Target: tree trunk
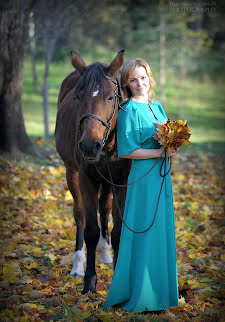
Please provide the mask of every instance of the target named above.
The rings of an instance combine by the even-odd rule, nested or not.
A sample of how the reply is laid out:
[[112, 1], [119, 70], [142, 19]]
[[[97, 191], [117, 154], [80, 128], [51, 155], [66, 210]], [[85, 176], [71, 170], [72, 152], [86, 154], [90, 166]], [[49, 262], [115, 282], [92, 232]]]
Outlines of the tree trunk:
[[32, 12], [30, 16], [29, 31], [29, 36], [30, 50], [32, 67], [33, 83], [34, 89], [37, 94], [39, 90], [39, 80], [37, 71], [36, 66], [36, 56], [35, 58], [36, 52], [36, 47], [35, 30], [35, 26], [33, 17], [33, 13]]
[[49, 131], [49, 112], [48, 95], [48, 87], [49, 89], [48, 80], [49, 74], [50, 60], [48, 56], [49, 55], [46, 55], [45, 60], [45, 68], [43, 84], [43, 110], [45, 134], [45, 137], [49, 137], [50, 132]]
[[25, 130], [21, 101], [23, 82], [24, 61], [25, 51], [25, 43], [27, 35], [29, 17], [31, 9], [34, 4], [35, 0], [4, 0], [0, 2], [0, 46], [1, 50], [0, 55], [0, 150], [8, 152], [13, 154], [18, 152], [22, 152], [36, 155], [40, 155], [40, 149], [31, 142]]
[[165, 71], [166, 65], [165, 46], [165, 25], [164, 6], [164, 0], [160, 0], [160, 100], [161, 104], [165, 107], [166, 101], [165, 91], [166, 79], [166, 69]]

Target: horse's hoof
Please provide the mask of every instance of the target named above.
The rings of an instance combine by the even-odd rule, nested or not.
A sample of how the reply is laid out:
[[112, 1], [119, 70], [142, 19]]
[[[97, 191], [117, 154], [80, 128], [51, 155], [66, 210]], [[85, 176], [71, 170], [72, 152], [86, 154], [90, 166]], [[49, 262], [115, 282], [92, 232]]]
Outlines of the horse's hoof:
[[91, 277], [85, 277], [85, 281], [84, 286], [82, 293], [83, 294], [85, 294], [90, 291], [90, 292], [95, 293], [96, 293], [96, 292], [97, 276], [95, 275]]

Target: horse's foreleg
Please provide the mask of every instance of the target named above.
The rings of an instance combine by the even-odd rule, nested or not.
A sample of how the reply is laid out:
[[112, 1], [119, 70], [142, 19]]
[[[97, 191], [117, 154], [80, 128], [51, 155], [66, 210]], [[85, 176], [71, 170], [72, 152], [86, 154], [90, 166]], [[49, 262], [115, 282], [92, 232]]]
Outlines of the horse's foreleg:
[[74, 276], [76, 278], [83, 279], [84, 277], [84, 273], [86, 261], [86, 256], [84, 250], [84, 225], [82, 221], [80, 219], [76, 208], [74, 205], [74, 215], [76, 223], [77, 230], [76, 235], [76, 246], [75, 251], [73, 257], [73, 266], [70, 275]]
[[90, 291], [94, 293], [96, 292], [97, 277], [95, 269], [95, 265], [96, 247], [98, 243], [100, 234], [100, 229], [98, 225], [97, 217], [98, 201], [98, 196], [99, 184], [95, 182], [91, 181], [91, 180], [83, 171], [79, 171], [79, 179], [81, 190], [84, 208], [85, 211], [86, 225], [84, 232], [84, 237], [87, 249], [87, 263], [86, 270], [84, 278], [84, 288], [82, 292], [84, 294]]
[[[115, 269], [116, 262], [117, 260], [119, 247], [121, 230], [122, 222], [122, 220], [117, 207], [117, 204], [114, 196], [113, 200], [113, 204], [112, 211], [113, 220], [114, 224], [113, 229], [111, 233], [111, 242], [114, 253], [113, 263]], [[120, 209], [122, 215], [123, 215], [125, 203], [126, 194], [126, 190], [123, 188], [115, 188], [116, 195]]]
[[110, 264], [113, 262], [110, 250], [111, 250], [110, 243], [109, 245], [108, 226], [108, 218], [112, 208], [112, 194], [111, 190], [112, 190], [110, 185], [103, 185], [101, 194], [99, 202], [99, 210], [100, 214], [101, 230], [100, 239], [98, 245], [99, 257], [99, 261], [106, 264]]
[[86, 260], [84, 249], [84, 229], [85, 221], [82, 203], [82, 199], [79, 187], [78, 178], [78, 172], [70, 168], [66, 168], [66, 173], [67, 183], [74, 200], [74, 204], [73, 211], [74, 217], [76, 224], [77, 229], [76, 234], [76, 245], [75, 252], [73, 256], [73, 266], [70, 274], [76, 278], [83, 279], [84, 277], [84, 272]]
[[98, 243], [100, 234], [100, 231], [97, 220], [97, 213], [95, 218], [91, 215], [86, 218], [86, 227], [84, 232], [84, 236], [87, 249], [87, 265], [84, 280], [84, 288], [82, 292], [84, 294], [90, 291], [94, 293], [96, 292], [97, 276], [95, 269], [95, 265], [96, 247]]

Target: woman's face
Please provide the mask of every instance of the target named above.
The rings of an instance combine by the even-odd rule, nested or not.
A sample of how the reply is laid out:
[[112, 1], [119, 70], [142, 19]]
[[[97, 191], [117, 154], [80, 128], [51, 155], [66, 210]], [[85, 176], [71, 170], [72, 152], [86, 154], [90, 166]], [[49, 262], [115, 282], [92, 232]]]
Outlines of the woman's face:
[[141, 96], [145, 98], [148, 98], [148, 93], [150, 85], [149, 82], [149, 78], [144, 67], [142, 66], [138, 66], [140, 67], [136, 67], [131, 73], [129, 83], [128, 85], [131, 91], [132, 95], [132, 97], [139, 97]]

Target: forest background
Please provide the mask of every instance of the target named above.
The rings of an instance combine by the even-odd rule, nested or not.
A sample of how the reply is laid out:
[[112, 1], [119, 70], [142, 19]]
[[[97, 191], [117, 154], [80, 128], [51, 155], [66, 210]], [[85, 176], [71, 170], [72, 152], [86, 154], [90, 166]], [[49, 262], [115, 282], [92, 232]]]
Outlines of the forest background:
[[[26, 154], [16, 154], [13, 149], [0, 155], [0, 172], [1, 194], [0, 205], [1, 225], [0, 292], [1, 321], [25, 321], [42, 320], [65, 321], [137, 321], [141, 320], [184, 321], [224, 321], [224, 241], [224, 172], [225, 133], [224, 88], [225, 10], [223, 1], [109, 0], [96, 1], [92, 0], [36, 0], [9, 0], [1, 2], [7, 5], [33, 3], [26, 29], [26, 50], [22, 99], [22, 110], [26, 131], [33, 143], [48, 152], [51, 160], [30, 157]], [[103, 312], [103, 306], [113, 274], [112, 267], [96, 262], [98, 278], [97, 294], [80, 295], [84, 283], [69, 276], [75, 242], [75, 227], [72, 215], [73, 202], [65, 182], [65, 169], [55, 150], [54, 137], [58, 93], [62, 81], [73, 69], [70, 60], [70, 50], [76, 50], [87, 64], [95, 62], [110, 62], [120, 49], [125, 49], [125, 59], [140, 56], [149, 62], [156, 80], [156, 99], [162, 103], [169, 118], [173, 120], [186, 119], [191, 128], [191, 146], [179, 151], [179, 158], [175, 158], [172, 171], [176, 225], [179, 295], [179, 306], [159, 315], [127, 313], [120, 309]], [[3, 141], [7, 118], [3, 118], [10, 109], [0, 101], [0, 150], [7, 145]], [[15, 68], [16, 51], [10, 58]], [[18, 147], [27, 153], [24, 148], [28, 141]], [[9, 78], [11, 71], [10, 67], [5, 75]], [[5, 93], [0, 91], [1, 99]], [[2, 74], [0, 84], [2, 89]]]
[[156, 89], [157, 99], [163, 104], [170, 119], [187, 119], [192, 129], [192, 143], [212, 143], [217, 146], [225, 140], [224, 129], [224, 96], [223, 92], [224, 74], [224, 7], [221, 2], [207, 1], [137, 1], [128, 0], [120, 1], [76, 1], [76, 6], [72, 0], [63, 3], [59, 1], [39, 1], [31, 14], [27, 55], [25, 66], [25, 76], [23, 97], [24, 115], [28, 134], [36, 136], [48, 136], [53, 134], [55, 123], [57, 97], [60, 85], [64, 77], [74, 70], [69, 61], [71, 48], [78, 52], [87, 64], [97, 61], [109, 62], [120, 49], [125, 49], [125, 59], [137, 56], [145, 58], [150, 64], [157, 83]]

